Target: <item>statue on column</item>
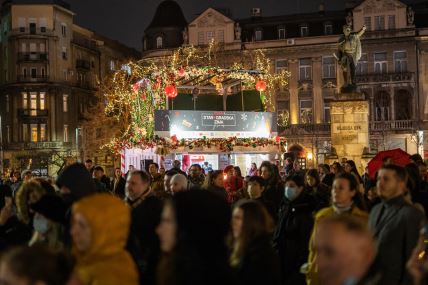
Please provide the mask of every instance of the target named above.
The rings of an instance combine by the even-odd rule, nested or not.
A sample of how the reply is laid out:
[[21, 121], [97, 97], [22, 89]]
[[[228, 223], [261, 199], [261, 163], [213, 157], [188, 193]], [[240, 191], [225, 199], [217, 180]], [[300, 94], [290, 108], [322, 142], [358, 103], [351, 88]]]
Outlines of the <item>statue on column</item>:
[[239, 24], [240, 23], [236, 23], [234, 28], [235, 40], [240, 41], [241, 39], [241, 28]]
[[410, 7], [408, 7], [407, 10], [407, 24], [412, 26], [414, 23], [414, 12], [412, 8]]
[[365, 24], [360, 31], [356, 32], [352, 32], [352, 27], [348, 25], [343, 25], [343, 34], [339, 40], [337, 53], [333, 54], [342, 70], [344, 79], [344, 84], [341, 89], [342, 93], [351, 93], [356, 91], [356, 84], [355, 80], [356, 74], [356, 67], [358, 62], [361, 57], [362, 52], [360, 39], [366, 30]]
[[186, 45], [188, 44], [188, 31], [187, 27], [185, 27], [182, 33], [183, 39], [183, 44]]

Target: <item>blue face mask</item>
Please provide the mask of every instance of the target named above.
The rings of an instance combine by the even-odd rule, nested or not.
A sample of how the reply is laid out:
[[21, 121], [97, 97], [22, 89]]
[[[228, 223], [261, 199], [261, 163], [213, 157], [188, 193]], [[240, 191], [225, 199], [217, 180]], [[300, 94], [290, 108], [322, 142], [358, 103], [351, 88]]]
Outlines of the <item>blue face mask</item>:
[[33, 226], [35, 231], [39, 232], [41, 234], [46, 234], [49, 230], [50, 226], [49, 221], [45, 218], [40, 216], [36, 216], [33, 221]]
[[292, 201], [297, 198], [298, 194], [299, 196], [298, 188], [296, 187], [290, 187], [286, 186], [284, 192], [285, 197], [289, 200]]

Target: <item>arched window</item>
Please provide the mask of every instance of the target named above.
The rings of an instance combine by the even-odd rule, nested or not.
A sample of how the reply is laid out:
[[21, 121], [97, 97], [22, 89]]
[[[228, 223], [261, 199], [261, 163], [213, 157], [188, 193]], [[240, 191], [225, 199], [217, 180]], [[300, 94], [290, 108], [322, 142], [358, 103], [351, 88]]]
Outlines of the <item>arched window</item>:
[[379, 92], [375, 94], [374, 102], [375, 112], [375, 120], [378, 121], [385, 121], [390, 120], [390, 94], [384, 91], [379, 91]]
[[163, 48], [163, 38], [160, 36], [159, 35], [156, 39], [156, 47], [159, 49]]
[[399, 90], [395, 95], [395, 114], [396, 120], [409, 120], [412, 118], [411, 113], [411, 104], [412, 100], [410, 92], [406, 90]]

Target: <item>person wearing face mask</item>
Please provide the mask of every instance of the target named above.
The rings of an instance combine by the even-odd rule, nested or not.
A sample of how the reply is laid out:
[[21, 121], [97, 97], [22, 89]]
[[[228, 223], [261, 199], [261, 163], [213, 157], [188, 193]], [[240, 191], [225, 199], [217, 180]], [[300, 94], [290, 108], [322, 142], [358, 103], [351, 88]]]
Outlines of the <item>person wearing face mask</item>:
[[315, 209], [315, 199], [311, 194], [304, 190], [304, 184], [303, 177], [299, 175], [290, 175], [285, 181], [284, 196], [281, 203], [278, 215], [278, 223], [273, 238], [273, 244], [278, 253], [280, 260], [282, 276], [282, 284], [304, 285], [306, 284], [304, 275], [300, 273], [300, 267], [306, 262], [308, 255], [308, 245], [314, 221], [313, 216], [313, 212]]
[[29, 243], [29, 246], [33, 246], [37, 244], [45, 244], [50, 248], [59, 250], [64, 248], [63, 237], [64, 229], [61, 224], [65, 223], [65, 214], [67, 210], [67, 206], [59, 196], [47, 194], [43, 196], [35, 203], [30, 206], [34, 212], [33, 225], [34, 230], [32, 238]]
[[307, 283], [309, 285], [315, 285], [319, 284], [317, 268], [315, 264], [316, 262], [317, 253], [314, 249], [314, 236], [319, 222], [324, 218], [336, 215], [349, 215], [361, 220], [361, 222], [367, 225], [368, 219], [368, 215], [364, 199], [358, 189], [359, 185], [354, 175], [350, 173], [342, 173], [335, 178], [331, 192], [332, 202], [332, 206], [320, 210], [315, 216], [315, 224], [309, 244], [309, 255], [307, 264], [301, 270], [306, 273]]

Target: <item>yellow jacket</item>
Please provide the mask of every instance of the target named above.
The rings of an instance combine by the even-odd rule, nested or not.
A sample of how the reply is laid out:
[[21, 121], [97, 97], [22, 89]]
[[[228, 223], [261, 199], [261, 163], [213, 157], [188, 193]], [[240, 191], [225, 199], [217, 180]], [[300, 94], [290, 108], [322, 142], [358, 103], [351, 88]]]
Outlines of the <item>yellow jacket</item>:
[[[315, 262], [316, 258], [316, 253], [313, 247], [314, 239], [314, 235], [316, 231], [316, 228], [319, 222], [322, 218], [331, 216], [336, 214], [333, 207], [329, 207], [320, 210], [315, 216], [314, 226], [313, 229], [309, 244], [309, 248], [308, 265], [307, 269], [306, 276], [307, 285], [319, 285], [318, 275], [316, 266]], [[368, 220], [368, 213], [354, 206], [350, 214], [355, 217], [360, 218], [367, 224]]]
[[75, 271], [84, 285], [138, 285], [138, 276], [137, 269], [129, 253], [124, 249], [128, 236], [131, 222], [130, 211], [126, 205], [119, 199], [109, 194], [95, 194], [82, 199], [73, 205], [73, 214], [78, 212], [85, 217], [91, 229], [92, 237], [92, 243], [89, 250], [80, 253], [73, 244], [73, 252], [77, 262]]

